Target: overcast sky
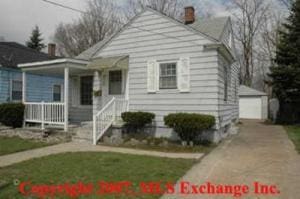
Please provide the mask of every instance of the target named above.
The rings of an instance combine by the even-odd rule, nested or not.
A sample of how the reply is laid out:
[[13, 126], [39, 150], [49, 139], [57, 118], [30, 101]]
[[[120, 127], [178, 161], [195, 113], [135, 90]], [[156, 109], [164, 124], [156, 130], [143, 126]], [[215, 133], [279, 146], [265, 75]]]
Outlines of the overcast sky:
[[[70, 10], [58, 7], [42, 1], [43, 0], [0, 0], [0, 36], [4, 37], [6, 41], [15, 41], [23, 44], [27, 41], [34, 26], [37, 25], [39, 26], [45, 40], [44, 42], [47, 43], [51, 41], [54, 33], [55, 29], [60, 22], [66, 23], [71, 22], [79, 17], [81, 14]], [[211, 10], [214, 15], [220, 16], [229, 15], [222, 4], [227, 0], [186, 0], [186, 4], [193, 4], [197, 10]], [[51, 0], [65, 5], [82, 10], [85, 9], [87, 0]], [[126, 0], [115, 0], [121, 4], [126, 2]]]
[[[52, 37], [54, 33], [56, 26], [61, 22], [67, 23], [72, 21], [80, 16], [80, 13], [69, 10], [52, 5], [42, 1], [43, 0], [0, 0], [0, 36], [4, 37], [5, 41], [14, 41], [19, 42], [24, 44], [28, 39], [32, 30], [35, 25], [39, 26], [45, 40], [44, 42], [47, 43], [52, 40]], [[52, 0], [55, 2], [59, 3], [76, 8], [81, 10], [85, 9], [87, 0]], [[211, 1], [213, 6], [218, 11], [223, 8], [218, 3], [224, 0], [200, 0], [203, 2], [207, 2]], [[121, 3], [123, 3], [127, 0], [116, 0]], [[190, 0], [193, 2], [197, 2], [199, 0]]]
[[[36, 25], [38, 25], [42, 31], [45, 42], [48, 42], [53, 34], [56, 26], [61, 22], [71, 22], [75, 19], [79, 17], [80, 14], [75, 12], [46, 3], [41, 0], [0, 0], [0, 36], [4, 37], [6, 41], [15, 41], [23, 43], [29, 38], [32, 28]], [[71, 6], [80, 9], [84, 9], [85, 5], [85, 0], [55, 0], [56, 2]]]

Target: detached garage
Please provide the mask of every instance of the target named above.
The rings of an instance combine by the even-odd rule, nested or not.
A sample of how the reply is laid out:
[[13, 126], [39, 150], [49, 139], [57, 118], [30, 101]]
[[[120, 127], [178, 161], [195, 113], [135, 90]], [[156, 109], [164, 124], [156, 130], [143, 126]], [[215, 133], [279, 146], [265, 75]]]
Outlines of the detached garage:
[[241, 85], [239, 89], [239, 117], [242, 119], [267, 119], [268, 115], [268, 99], [267, 94], [262, 92], [243, 85]]

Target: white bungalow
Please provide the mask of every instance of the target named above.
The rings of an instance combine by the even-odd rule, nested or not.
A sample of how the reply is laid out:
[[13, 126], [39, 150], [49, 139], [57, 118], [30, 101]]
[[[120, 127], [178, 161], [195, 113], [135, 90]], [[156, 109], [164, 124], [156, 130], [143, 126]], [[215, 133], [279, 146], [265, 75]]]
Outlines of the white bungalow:
[[[163, 118], [166, 114], [177, 112], [188, 112], [209, 114], [215, 116], [217, 123], [211, 137], [212, 141], [218, 141], [223, 137], [230, 126], [238, 117], [238, 73], [239, 67], [235, 59], [234, 41], [232, 37], [232, 28], [230, 18], [200, 19], [196, 21], [193, 7], [187, 7], [184, 23], [180, 22], [148, 8], [135, 17], [116, 34], [88, 49], [74, 59], [61, 59], [50, 61], [24, 64], [18, 65], [23, 71], [23, 101], [26, 106], [25, 122], [31, 122], [42, 123], [43, 128], [47, 125], [59, 125], [68, 131], [68, 124], [74, 122], [93, 121], [93, 143], [95, 144], [120, 116], [123, 111], [146, 111], [156, 113], [155, 124], [157, 136], [171, 136], [172, 130], [164, 126]], [[26, 72], [41, 74], [51, 74], [65, 77], [61, 93], [62, 97], [61, 102], [45, 103], [33, 103], [26, 101]]]

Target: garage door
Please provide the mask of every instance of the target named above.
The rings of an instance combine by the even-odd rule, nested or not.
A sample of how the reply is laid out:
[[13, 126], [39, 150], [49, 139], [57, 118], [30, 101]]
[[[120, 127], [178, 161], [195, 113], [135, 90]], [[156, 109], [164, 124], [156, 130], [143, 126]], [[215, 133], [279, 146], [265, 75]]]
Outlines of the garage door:
[[262, 102], [261, 97], [254, 97], [252, 98], [240, 98], [239, 103], [240, 114], [240, 118], [249, 119], [262, 119]]

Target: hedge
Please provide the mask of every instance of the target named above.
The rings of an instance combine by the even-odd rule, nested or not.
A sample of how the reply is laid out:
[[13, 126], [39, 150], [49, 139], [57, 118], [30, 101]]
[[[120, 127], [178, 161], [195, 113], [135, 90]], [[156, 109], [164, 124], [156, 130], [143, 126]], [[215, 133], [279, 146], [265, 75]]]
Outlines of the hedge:
[[152, 121], [155, 117], [156, 116], [152, 113], [146, 112], [123, 112], [121, 115], [122, 118], [125, 123], [125, 128], [126, 126], [127, 130], [132, 131], [136, 133], [138, 131], [142, 129], [148, 124], [152, 123]]
[[16, 128], [18, 127], [22, 127], [24, 116], [24, 111], [25, 107], [23, 104], [19, 103], [3, 103], [5, 104], [0, 104], [0, 121], [2, 124]]
[[173, 128], [175, 132], [177, 132], [180, 138], [185, 141], [196, 141], [197, 137], [205, 130], [208, 130], [212, 128], [215, 124], [215, 117], [213, 116], [201, 114], [185, 113], [177, 113], [173, 114], [170, 114], [164, 117], [164, 121], [166, 126]]

